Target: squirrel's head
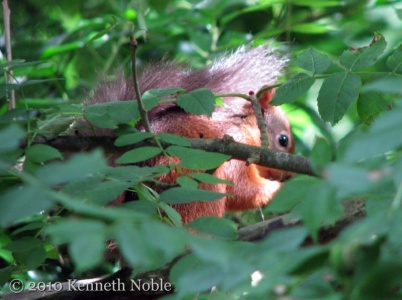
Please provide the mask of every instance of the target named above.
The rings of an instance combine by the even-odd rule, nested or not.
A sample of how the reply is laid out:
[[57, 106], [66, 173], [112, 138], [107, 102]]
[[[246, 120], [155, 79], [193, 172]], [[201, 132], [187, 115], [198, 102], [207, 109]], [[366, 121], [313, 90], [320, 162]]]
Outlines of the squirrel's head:
[[[294, 138], [291, 132], [291, 127], [288, 119], [283, 110], [278, 106], [272, 106], [270, 103], [274, 94], [274, 89], [266, 90], [259, 99], [266, 125], [269, 141], [269, 148], [294, 154]], [[272, 180], [283, 181], [294, 175], [290, 172], [281, 170], [258, 166], [260, 176]]]

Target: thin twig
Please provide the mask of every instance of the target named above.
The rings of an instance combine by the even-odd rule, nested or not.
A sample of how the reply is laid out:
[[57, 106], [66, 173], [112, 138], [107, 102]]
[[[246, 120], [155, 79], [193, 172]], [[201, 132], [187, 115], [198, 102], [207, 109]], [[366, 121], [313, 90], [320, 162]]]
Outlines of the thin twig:
[[132, 33], [130, 35], [130, 41], [132, 52], [132, 73], [134, 88], [136, 95], [136, 97], [141, 118], [144, 124], [145, 130], [152, 133], [152, 131], [149, 120], [148, 115], [143, 102], [142, 99], [139, 84], [137, 71], [136, 60], [136, 52], [138, 48], [138, 44], [134, 37]]
[[[8, 3], [8, 0], [4, 0], [3, 3], [3, 14], [4, 24], [5, 34], [6, 54], [6, 58], [8, 62], [12, 61], [12, 52], [11, 39], [10, 18], [10, 11]], [[14, 109], [16, 107], [15, 98], [15, 91], [11, 90], [9, 94], [8, 105], [8, 110]], [[6, 83], [11, 83], [12, 81], [13, 75], [13, 71], [11, 67], [5, 74]]]
[[252, 103], [252, 106], [257, 120], [257, 124], [260, 131], [261, 146], [264, 148], [268, 148], [269, 146], [269, 138], [267, 133], [266, 124], [263, 117], [262, 113], [262, 109], [260, 104], [254, 92], [250, 92], [249, 94], [249, 98]]

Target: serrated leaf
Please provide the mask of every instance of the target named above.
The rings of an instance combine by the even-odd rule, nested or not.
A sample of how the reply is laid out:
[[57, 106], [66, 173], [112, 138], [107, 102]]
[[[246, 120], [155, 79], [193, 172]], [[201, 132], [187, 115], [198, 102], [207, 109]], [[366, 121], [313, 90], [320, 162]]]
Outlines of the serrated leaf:
[[54, 159], [58, 158], [59, 159], [63, 159], [63, 157], [61, 153], [56, 149], [50, 146], [46, 145], [36, 144], [38, 145], [33, 145], [27, 148], [26, 151], [26, 155], [29, 160], [36, 163], [40, 163], [48, 161]]
[[352, 102], [357, 99], [361, 85], [362, 85], [361, 79], [358, 75], [351, 73], [343, 72], [333, 74], [324, 80], [323, 84], [320, 89], [318, 97], [318, 108], [321, 116], [324, 121], [328, 121], [332, 124], [336, 124], [343, 116]]
[[386, 62], [386, 65], [390, 68], [392, 72], [397, 73], [402, 73], [402, 45], [400, 45], [388, 58]]
[[57, 185], [83, 180], [85, 179], [103, 175], [107, 168], [106, 160], [100, 151], [96, 150], [91, 153], [81, 153], [74, 156], [69, 160], [64, 162], [57, 162], [49, 164], [39, 169], [37, 175], [42, 181], [50, 185]]
[[137, 101], [114, 101], [110, 102], [86, 106], [84, 110], [84, 117], [91, 123], [97, 127], [102, 128], [110, 128], [115, 129], [120, 124], [127, 124], [139, 118], [140, 116], [138, 109], [138, 105]]
[[370, 92], [361, 93], [357, 102], [357, 108], [359, 116], [364, 122], [369, 124], [378, 116], [382, 113], [385, 112], [391, 103], [391, 99], [386, 94], [379, 92], [374, 91]]
[[323, 54], [312, 48], [310, 48], [305, 50], [297, 56], [297, 63], [300, 67], [305, 69], [313, 73], [314, 74], [321, 73], [327, 70], [332, 63], [332, 62], [331, 58], [324, 54]]
[[137, 143], [153, 136], [153, 134], [148, 132], [140, 132], [136, 133], [127, 134], [120, 136], [116, 139], [114, 144], [119, 147], [120, 147]]
[[215, 98], [213, 94], [210, 90], [203, 88], [184, 94], [180, 95], [177, 99], [177, 104], [181, 107], [187, 112], [193, 114], [200, 115], [204, 115], [211, 116], [214, 110]]
[[196, 149], [186, 148], [179, 146], [169, 146], [166, 150], [170, 155], [175, 156], [180, 158], [181, 160], [179, 165], [184, 168], [196, 170], [204, 170], [213, 169], [218, 167], [224, 162], [230, 158], [230, 156], [218, 153], [213, 153], [202, 150]]
[[198, 201], [213, 201], [221, 198], [225, 196], [225, 194], [207, 190], [189, 188], [175, 187], [176, 188], [171, 188], [167, 190], [160, 194], [160, 201], [163, 201], [167, 203], [174, 204], [178, 204], [191, 202]]
[[163, 151], [159, 148], [155, 147], [140, 147], [126, 152], [115, 161], [119, 164], [124, 164], [135, 163], [147, 160], [160, 154]]
[[46, 191], [36, 187], [26, 186], [19, 186], [8, 190], [4, 192], [0, 195], [0, 224], [3, 226], [8, 225], [25, 217], [31, 216], [40, 212], [40, 211], [48, 209], [52, 206], [53, 202], [46, 193]]
[[290, 103], [294, 102], [308, 90], [312, 86], [315, 81], [314, 78], [304, 73], [301, 73], [296, 75], [284, 84], [277, 88], [272, 101], [271, 102], [272, 105], [278, 105], [286, 103]]
[[339, 60], [341, 64], [350, 70], [353, 71], [368, 67], [374, 65], [378, 58], [384, 51], [387, 44], [383, 36], [379, 34], [375, 34], [373, 40], [369, 46], [351, 50], [345, 50], [341, 56]]
[[222, 218], [212, 217], [202, 217], [196, 219], [187, 225], [191, 228], [199, 232], [206, 234], [211, 235], [215, 237], [228, 240], [232, 240], [237, 238], [237, 224], [230, 220]]

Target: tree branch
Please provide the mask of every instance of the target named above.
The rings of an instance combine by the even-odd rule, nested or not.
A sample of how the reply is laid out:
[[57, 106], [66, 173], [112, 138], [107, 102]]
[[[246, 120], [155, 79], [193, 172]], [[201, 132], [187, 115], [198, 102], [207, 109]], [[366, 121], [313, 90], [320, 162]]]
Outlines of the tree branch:
[[[308, 158], [271, 149], [265, 149], [261, 147], [253, 146], [236, 142], [230, 136], [226, 136], [222, 139], [188, 139], [191, 144], [191, 148], [230, 155], [231, 157], [239, 160], [246, 161], [251, 157], [253, 158], [253, 163], [260, 165], [306, 175], [315, 176]], [[77, 136], [60, 136], [50, 140], [40, 137], [35, 138], [32, 144], [45, 144], [53, 147], [65, 153], [71, 153], [92, 150], [96, 148], [102, 148], [108, 153], [123, 153], [132, 149], [144, 146], [154, 146], [157, 144], [152, 138], [130, 146], [120, 147], [114, 146], [115, 137], [106, 136], [95, 136], [91, 137]], [[161, 141], [162, 148], [167, 148], [171, 144]], [[22, 143], [21, 148], [26, 147]]]

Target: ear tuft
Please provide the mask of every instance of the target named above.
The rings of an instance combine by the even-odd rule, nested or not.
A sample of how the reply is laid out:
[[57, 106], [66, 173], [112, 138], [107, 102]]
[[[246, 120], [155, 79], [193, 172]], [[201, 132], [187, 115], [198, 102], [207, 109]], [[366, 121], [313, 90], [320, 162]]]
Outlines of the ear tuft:
[[270, 89], [270, 90], [265, 91], [259, 99], [260, 104], [263, 109], [268, 109], [270, 103], [274, 95], [275, 91], [274, 89]]

